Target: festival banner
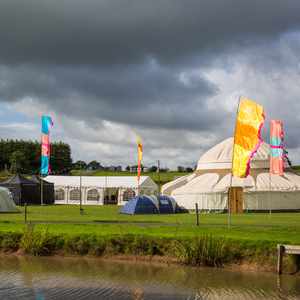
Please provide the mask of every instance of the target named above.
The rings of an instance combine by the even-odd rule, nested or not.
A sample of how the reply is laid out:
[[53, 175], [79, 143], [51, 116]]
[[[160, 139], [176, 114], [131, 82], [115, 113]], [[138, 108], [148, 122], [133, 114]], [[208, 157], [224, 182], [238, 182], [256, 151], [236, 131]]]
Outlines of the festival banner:
[[143, 147], [142, 142], [140, 137], [138, 135], [137, 139], [137, 143], [138, 159], [137, 173], [138, 184], [139, 184], [141, 173], [141, 165], [143, 153]]
[[41, 132], [42, 130], [41, 145], [41, 168], [40, 173], [45, 176], [49, 174], [50, 170], [50, 128], [52, 128], [53, 124], [52, 120], [50, 116], [42, 116], [42, 127]]
[[261, 129], [264, 123], [265, 118], [264, 114], [264, 110], [262, 106], [251, 100], [244, 97], [241, 97], [240, 99], [236, 122], [234, 141], [233, 149], [232, 168], [232, 172], [233, 176], [243, 178], [249, 175], [250, 168], [250, 164], [251, 160], [257, 151], [262, 142], [261, 135]]
[[284, 158], [285, 154], [284, 147], [284, 139], [283, 122], [280, 120], [271, 120], [270, 125], [270, 173], [272, 174], [279, 175], [283, 175], [284, 171]]

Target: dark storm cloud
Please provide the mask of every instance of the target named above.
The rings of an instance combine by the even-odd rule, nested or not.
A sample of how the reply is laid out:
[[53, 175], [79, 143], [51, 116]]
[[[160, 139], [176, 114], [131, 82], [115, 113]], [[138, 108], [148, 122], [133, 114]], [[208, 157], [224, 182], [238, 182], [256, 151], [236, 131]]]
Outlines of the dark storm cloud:
[[27, 62], [65, 64], [104, 64], [129, 63], [141, 61], [148, 56], [155, 56], [159, 61], [175, 62], [180, 58], [187, 58], [205, 49], [208, 55], [227, 45], [238, 42], [244, 44], [255, 38], [271, 38], [284, 31], [299, 28], [300, 20], [299, 14], [300, 4], [299, 0], [253, 0], [249, 1], [233, 0], [222, 1], [218, 0], [160, 0], [152, 1], [130, 0], [47, 0], [1, 0], [0, 5], [0, 61], [4, 64]]
[[131, 66], [119, 68], [94, 69], [86, 67], [76, 68], [59, 67], [35, 68], [31, 65], [0, 68], [0, 87], [3, 82], [0, 92], [0, 99], [15, 101], [28, 97], [50, 104], [53, 109], [61, 113], [90, 121], [91, 125], [95, 119], [102, 119], [147, 127], [179, 128], [192, 129], [206, 129], [216, 122], [216, 117], [213, 112], [208, 115], [207, 98], [217, 92], [217, 87], [200, 76], [189, 76], [181, 80], [179, 73], [173, 73], [173, 69], [164, 68], [151, 61], [142, 65]]
[[[152, 153], [150, 159], [156, 159], [161, 153], [163, 160], [195, 161], [195, 156], [216, 142], [232, 134], [234, 121], [234, 99], [239, 90], [263, 103], [271, 116], [284, 119], [289, 132], [289, 145], [295, 148], [299, 146], [296, 129], [299, 120], [292, 114], [300, 109], [297, 100], [297, 75], [299, 46], [300, 0], [156, 0], [0, 0], [0, 102], [14, 103], [20, 112], [26, 109], [21, 106], [32, 105], [33, 115], [52, 110], [63, 126], [59, 136], [75, 143], [78, 155], [87, 155], [93, 160], [95, 153], [101, 153], [104, 159], [113, 157], [112, 161], [121, 161], [120, 157], [129, 157], [128, 150], [133, 140], [127, 137], [135, 130], [141, 133], [148, 143], [148, 153]], [[11, 136], [22, 136], [22, 121], [10, 128], [0, 128], [0, 134], [11, 132]], [[281, 40], [284, 35], [289, 35], [288, 39]], [[221, 69], [226, 75], [217, 74]], [[286, 105], [282, 105], [283, 98]]]

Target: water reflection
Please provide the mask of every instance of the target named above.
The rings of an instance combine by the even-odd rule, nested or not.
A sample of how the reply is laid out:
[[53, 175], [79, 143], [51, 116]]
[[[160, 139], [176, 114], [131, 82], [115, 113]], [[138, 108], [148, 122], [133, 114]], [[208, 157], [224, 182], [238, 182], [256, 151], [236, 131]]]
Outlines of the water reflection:
[[300, 276], [284, 276], [279, 280], [275, 274], [253, 273], [241, 273], [219, 269], [179, 267], [175, 266], [162, 266], [134, 263], [122, 263], [103, 261], [96, 259], [58, 258], [35, 258], [2, 256], [0, 260], [0, 299], [32, 299], [36, 300], [57, 299], [112, 299], [116, 300], [125, 299], [137, 300], [160, 299], [169, 300], [186, 299], [190, 300], [231, 299], [300, 299]]

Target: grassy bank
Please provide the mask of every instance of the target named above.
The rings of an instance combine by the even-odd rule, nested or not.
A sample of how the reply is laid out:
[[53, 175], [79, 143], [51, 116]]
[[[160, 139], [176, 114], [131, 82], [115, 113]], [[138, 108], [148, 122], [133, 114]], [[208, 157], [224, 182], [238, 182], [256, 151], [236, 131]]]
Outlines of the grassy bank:
[[89, 255], [99, 257], [108, 257], [117, 255], [145, 257], [159, 257], [166, 258], [179, 263], [196, 266], [222, 266], [233, 263], [239, 263], [246, 260], [248, 262], [261, 262], [273, 264], [275, 249], [275, 244], [271, 242], [260, 244], [248, 241], [236, 241], [229, 239], [221, 238], [206, 234], [197, 237], [189, 238], [161, 238], [148, 236], [134, 235], [119, 235], [103, 236], [92, 234], [57, 234], [49, 233], [48, 230], [39, 230], [30, 225], [21, 233], [0, 233], [0, 250], [6, 252], [17, 252], [36, 256], [60, 254], [61, 255]]

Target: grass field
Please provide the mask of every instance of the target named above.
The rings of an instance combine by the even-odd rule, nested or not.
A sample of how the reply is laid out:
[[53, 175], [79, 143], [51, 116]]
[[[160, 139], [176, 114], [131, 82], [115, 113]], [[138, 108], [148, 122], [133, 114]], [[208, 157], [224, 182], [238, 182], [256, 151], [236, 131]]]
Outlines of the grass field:
[[[84, 206], [84, 215], [79, 215], [79, 206], [55, 205], [52, 206], [28, 206], [28, 221], [36, 223], [35, 228], [40, 229], [47, 229], [49, 233], [74, 235], [81, 234], [92, 234], [105, 236], [135, 234], [136, 235], [150, 236], [160, 238], [185, 238], [196, 237], [205, 234], [210, 234], [216, 237], [222, 237], [234, 240], [254, 242], [259, 244], [265, 241], [273, 243], [285, 243], [300, 244], [300, 213], [292, 213], [254, 214], [232, 215], [232, 227], [227, 227], [227, 214], [200, 214], [200, 226], [195, 226], [195, 214], [153, 215], [123, 215], [118, 213], [119, 208], [115, 206]], [[21, 232], [25, 229], [24, 220], [24, 207], [19, 207], [20, 213], [0, 214], [0, 232]]]

